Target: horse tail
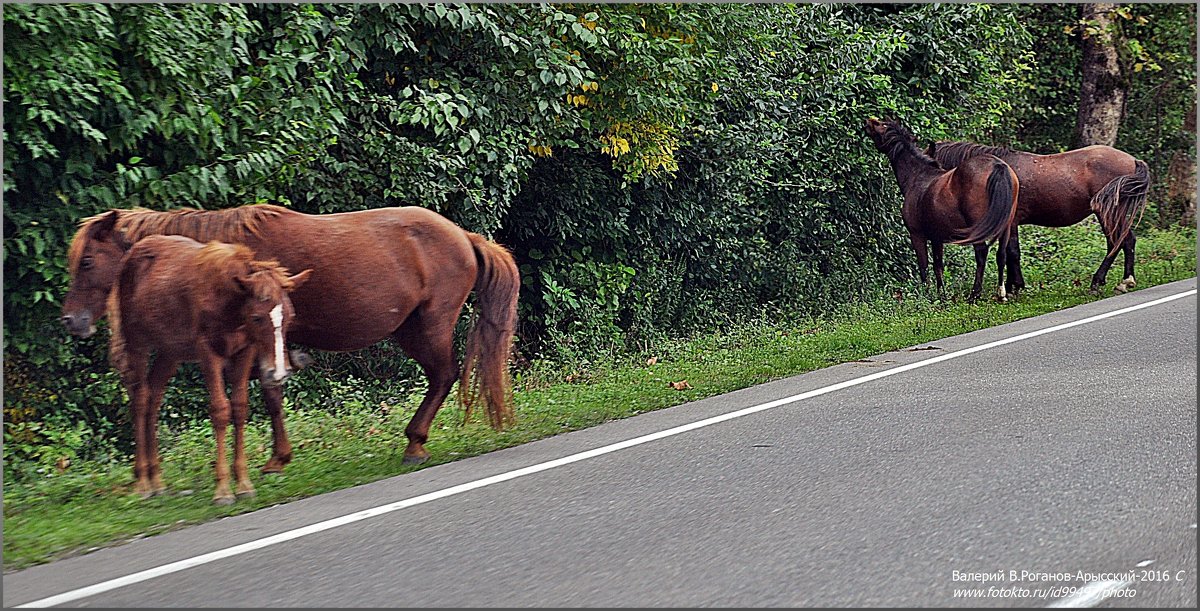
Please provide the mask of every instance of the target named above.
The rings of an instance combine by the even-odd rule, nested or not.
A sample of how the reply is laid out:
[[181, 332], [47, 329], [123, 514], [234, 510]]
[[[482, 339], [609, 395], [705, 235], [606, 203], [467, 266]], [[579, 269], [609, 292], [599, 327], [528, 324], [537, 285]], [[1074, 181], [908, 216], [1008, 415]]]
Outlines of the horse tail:
[[519, 272], [513, 257], [508, 250], [478, 234], [467, 232], [479, 265], [474, 289], [476, 296], [472, 323], [467, 337], [459, 388], [459, 398], [469, 419], [475, 402], [482, 398], [492, 427], [499, 430], [514, 420], [508, 363], [514, 335], [520, 282]]
[[968, 244], [1000, 240], [1002, 248], [1007, 243], [1012, 221], [1015, 216], [1019, 186], [1015, 173], [1008, 164], [998, 158], [993, 157], [992, 169], [986, 184], [986, 189], [988, 196], [988, 207], [984, 217], [973, 226], [965, 237], [954, 241], [957, 244]]
[[1135, 160], [1135, 170], [1133, 174], [1118, 176], [1112, 180], [1093, 196], [1090, 208], [1097, 214], [1113, 246], [1110, 255], [1117, 250], [1132, 229], [1140, 220], [1146, 206], [1151, 182], [1147, 164], [1141, 160]]

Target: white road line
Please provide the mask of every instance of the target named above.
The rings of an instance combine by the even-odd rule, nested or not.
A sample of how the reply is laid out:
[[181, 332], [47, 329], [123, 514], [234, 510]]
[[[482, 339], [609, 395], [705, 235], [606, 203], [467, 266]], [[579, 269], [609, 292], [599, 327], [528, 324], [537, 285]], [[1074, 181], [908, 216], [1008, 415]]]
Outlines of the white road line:
[[1133, 582], [1122, 580], [1118, 581], [1108, 580], [1088, 583], [1080, 588], [1074, 595], [1056, 601], [1047, 605], [1047, 608], [1088, 608], [1096, 606], [1120, 590], [1131, 584]]
[[796, 402], [975, 353], [1143, 309], [1197, 294], [1196, 288], [1187, 291], [1135, 305], [933, 357], [758, 405], [545, 462], [339, 517], [228, 548], [145, 570], [125, 576], [19, 605], [20, 608], [53, 606], [83, 598], [288, 541], [406, 508], [588, 459]]

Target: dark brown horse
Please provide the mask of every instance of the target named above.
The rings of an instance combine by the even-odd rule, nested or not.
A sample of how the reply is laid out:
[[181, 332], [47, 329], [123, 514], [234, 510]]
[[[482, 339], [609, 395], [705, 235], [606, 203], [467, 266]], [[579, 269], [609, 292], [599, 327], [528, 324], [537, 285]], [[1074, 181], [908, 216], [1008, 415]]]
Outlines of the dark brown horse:
[[[270, 205], [254, 205], [218, 211], [181, 210], [162, 212], [143, 210], [115, 210], [84, 220], [72, 243], [68, 257], [72, 281], [63, 305], [63, 322], [71, 333], [85, 336], [94, 331], [95, 321], [105, 314], [105, 298], [112, 285], [120, 258], [135, 240], [151, 234], [179, 234], [203, 241], [216, 240], [247, 245], [259, 256], [276, 260], [289, 269], [314, 269], [308, 282], [291, 295], [296, 314], [288, 340], [311, 348], [336, 351], [358, 350], [390, 336], [421, 366], [429, 381], [428, 390], [406, 429], [405, 463], [421, 463], [429, 457], [424, 447], [433, 418], [457, 379], [460, 384], [460, 397], [468, 415], [476, 401], [483, 400], [491, 425], [499, 430], [512, 420], [508, 359], [513, 336], [520, 279], [512, 256], [507, 250], [477, 234], [465, 231], [433, 211], [415, 207], [387, 208], [326, 215], [309, 215]], [[273, 454], [263, 471], [279, 471], [292, 457], [282, 418], [282, 389], [263, 388], [274, 435]], [[467, 338], [464, 360], [460, 368], [453, 346], [453, 330], [470, 291], [475, 290], [475, 319]]]
[[1025, 284], [1021, 271], [1018, 226], [1023, 223], [1057, 228], [1074, 224], [1094, 213], [1098, 220], [1108, 245], [1108, 252], [1092, 278], [1091, 290], [1097, 293], [1106, 282], [1106, 277], [1119, 249], [1124, 250], [1124, 277], [1113, 289], [1118, 292], [1125, 292], [1136, 285], [1134, 277], [1135, 239], [1133, 228], [1144, 210], [1150, 185], [1148, 165], [1115, 148], [1097, 145], [1049, 155], [1042, 155], [964, 142], [937, 142], [927, 152], [944, 168], [953, 168], [976, 155], [994, 155], [1006, 161], [1017, 174], [1022, 186], [1009, 245], [1007, 286], [1012, 291], [1019, 291]]
[[[183, 236], [149, 236], [134, 244], [120, 264], [109, 307], [112, 330], [109, 355], [130, 396], [135, 442], [135, 491], [145, 497], [163, 492], [156, 433], [159, 409], [166, 385], [181, 362], [198, 362], [209, 393], [210, 412], [216, 444], [214, 503], [233, 503], [225, 444], [226, 430], [231, 419], [234, 426], [234, 470], [237, 499], [255, 495], [248, 475], [244, 447], [244, 429], [248, 413], [248, 385], [253, 367], [257, 364], [264, 386], [279, 386], [291, 372], [285, 353], [285, 333], [294, 313], [287, 293], [303, 284], [311, 270], [290, 277], [275, 261], [257, 261], [248, 247], [214, 242], [205, 245]], [[231, 398], [226, 396], [225, 382], [232, 388]]]
[[932, 245], [934, 271], [939, 293], [943, 290], [943, 256], [945, 243], [972, 244], [975, 250], [976, 270], [973, 287], [968, 299], [973, 302], [980, 296], [989, 243], [997, 240], [998, 296], [1001, 301], [1007, 301], [1003, 280], [1009, 229], [1016, 207], [1019, 185], [1015, 172], [1001, 160], [993, 156], [977, 157], [952, 170], [945, 170], [916, 146], [916, 138], [898, 121], [867, 119], [866, 131], [877, 149], [887, 156], [893, 168], [904, 199], [902, 215], [916, 253], [922, 282], [927, 282], [928, 254], [926, 240]]

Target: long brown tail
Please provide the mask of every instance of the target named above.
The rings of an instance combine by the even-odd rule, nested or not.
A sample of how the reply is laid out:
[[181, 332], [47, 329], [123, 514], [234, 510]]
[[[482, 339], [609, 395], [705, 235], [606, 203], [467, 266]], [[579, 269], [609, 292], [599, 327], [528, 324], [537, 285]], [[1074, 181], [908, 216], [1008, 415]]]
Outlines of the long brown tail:
[[483, 399], [491, 426], [498, 430], [513, 422], [512, 393], [508, 364], [514, 334], [520, 283], [519, 272], [513, 257], [505, 248], [477, 234], [469, 233], [469, 238], [475, 251], [479, 269], [474, 289], [476, 294], [474, 316], [467, 339], [459, 388], [459, 396], [468, 419], [476, 400]]
[[1006, 243], [1012, 221], [1015, 216], [1019, 186], [1015, 174], [1007, 164], [998, 158], [994, 158], [993, 166], [986, 185], [989, 201], [986, 215], [971, 228], [966, 237], [953, 241], [957, 244], [968, 244], [993, 241], [999, 239], [1002, 246]]
[[1135, 160], [1135, 173], [1116, 177], [1094, 195], [1091, 201], [1091, 208], [1098, 216], [1112, 244], [1112, 251], [1109, 255], [1116, 251], [1133, 228], [1140, 220], [1147, 202], [1151, 181], [1147, 164], [1140, 160]]

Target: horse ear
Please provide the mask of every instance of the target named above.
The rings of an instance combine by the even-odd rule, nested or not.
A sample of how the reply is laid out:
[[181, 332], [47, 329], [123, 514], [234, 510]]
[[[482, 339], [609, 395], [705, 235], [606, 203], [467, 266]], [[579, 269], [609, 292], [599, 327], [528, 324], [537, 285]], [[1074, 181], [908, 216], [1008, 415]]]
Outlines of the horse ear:
[[936, 141], [931, 141], [926, 150], [926, 155], [932, 158], [936, 158], [935, 154], [936, 152]]
[[237, 275], [233, 276], [234, 284], [239, 291], [244, 294], [249, 294], [252, 290], [249, 281], [249, 273], [244, 275]]
[[309, 278], [313, 270], [311, 268], [303, 271], [288, 278], [291, 285], [288, 291], [293, 291], [305, 283]]
[[103, 241], [107, 240], [112, 236], [118, 217], [118, 211], [112, 210], [98, 217], [91, 224], [88, 231], [88, 235], [91, 239]]

